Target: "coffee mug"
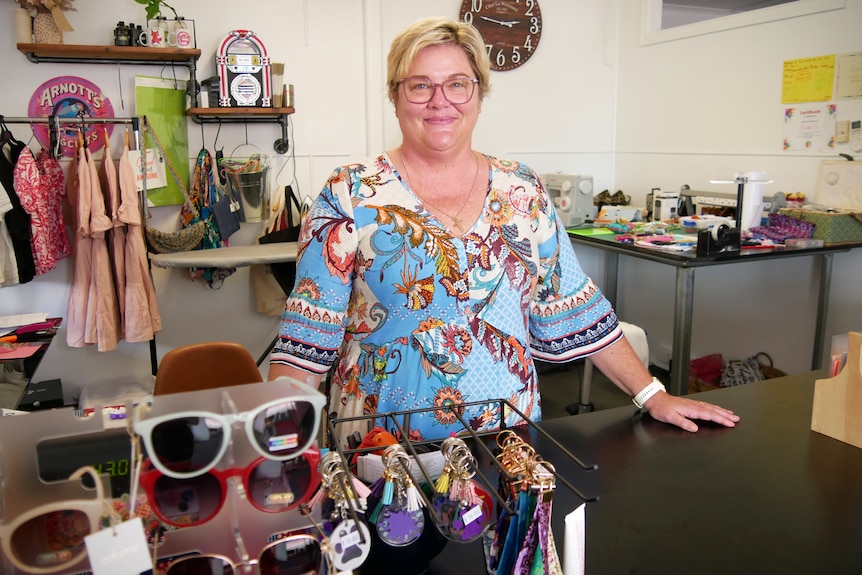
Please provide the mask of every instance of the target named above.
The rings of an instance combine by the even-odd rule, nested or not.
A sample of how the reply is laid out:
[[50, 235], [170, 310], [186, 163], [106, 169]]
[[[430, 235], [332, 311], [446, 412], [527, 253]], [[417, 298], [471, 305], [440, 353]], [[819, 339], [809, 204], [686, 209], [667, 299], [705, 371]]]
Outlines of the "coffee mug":
[[166, 43], [166, 29], [163, 27], [150, 27], [141, 33], [139, 40], [140, 45], [156, 48], [165, 47]]
[[187, 28], [178, 26], [166, 36], [168, 45], [174, 47], [184, 49], [193, 47], [193, 37], [191, 31]]

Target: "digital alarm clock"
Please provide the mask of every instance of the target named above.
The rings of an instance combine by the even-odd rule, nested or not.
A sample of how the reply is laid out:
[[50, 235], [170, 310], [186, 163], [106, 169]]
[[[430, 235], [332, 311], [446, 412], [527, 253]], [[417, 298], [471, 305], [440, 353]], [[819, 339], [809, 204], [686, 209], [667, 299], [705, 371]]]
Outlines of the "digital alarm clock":
[[[130, 492], [132, 471], [131, 450], [131, 441], [128, 431], [124, 428], [114, 428], [94, 433], [47, 439], [36, 444], [37, 466], [40, 480], [50, 482], [66, 480], [77, 469], [84, 466], [92, 466], [100, 474], [110, 475], [111, 497], [116, 499]], [[83, 482], [88, 487], [92, 487], [90, 477], [85, 474]]]

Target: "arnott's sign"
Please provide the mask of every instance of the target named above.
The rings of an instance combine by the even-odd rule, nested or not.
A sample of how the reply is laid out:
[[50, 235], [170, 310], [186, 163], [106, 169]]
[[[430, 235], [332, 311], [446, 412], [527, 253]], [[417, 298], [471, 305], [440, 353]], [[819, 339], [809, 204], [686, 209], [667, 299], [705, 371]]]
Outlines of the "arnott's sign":
[[[61, 76], [47, 81], [37, 88], [31, 97], [28, 112], [29, 116], [36, 117], [56, 115], [60, 121], [61, 127], [58, 134], [60, 155], [75, 156], [78, 137], [81, 127], [79, 117], [114, 118], [114, 113], [110, 101], [104, 95], [99, 87], [85, 79], [73, 76]], [[91, 151], [101, 150], [105, 144], [105, 129], [109, 137], [114, 124], [84, 124], [84, 136]], [[43, 147], [50, 147], [50, 127], [46, 124], [33, 124], [32, 129], [36, 138]]]

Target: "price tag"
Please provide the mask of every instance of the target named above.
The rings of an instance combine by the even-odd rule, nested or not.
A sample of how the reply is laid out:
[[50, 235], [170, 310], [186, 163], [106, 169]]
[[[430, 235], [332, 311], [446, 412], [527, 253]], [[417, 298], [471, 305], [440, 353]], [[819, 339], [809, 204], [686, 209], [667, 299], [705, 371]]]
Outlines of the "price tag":
[[109, 527], [85, 537], [85, 542], [92, 569], [93, 575], [138, 575], [143, 572], [153, 569], [151, 559], [141, 518], [136, 518], [113, 527]]

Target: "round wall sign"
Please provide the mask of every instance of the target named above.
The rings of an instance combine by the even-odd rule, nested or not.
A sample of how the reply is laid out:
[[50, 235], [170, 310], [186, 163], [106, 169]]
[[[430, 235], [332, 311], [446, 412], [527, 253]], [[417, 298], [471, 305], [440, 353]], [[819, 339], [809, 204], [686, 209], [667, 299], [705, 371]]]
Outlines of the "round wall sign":
[[[104, 96], [100, 88], [88, 80], [73, 76], [61, 76], [49, 80], [38, 87], [31, 97], [27, 114], [32, 117], [46, 117], [54, 115], [60, 119], [61, 125], [58, 135], [59, 155], [74, 157], [76, 153], [78, 136], [81, 130], [80, 117], [107, 118], [114, 118], [114, 113], [109, 99]], [[83, 124], [84, 138], [90, 150], [94, 152], [103, 148], [105, 144], [105, 130], [109, 138], [114, 124]], [[46, 124], [32, 124], [33, 133], [40, 145], [46, 148], [50, 148], [50, 127]]]

